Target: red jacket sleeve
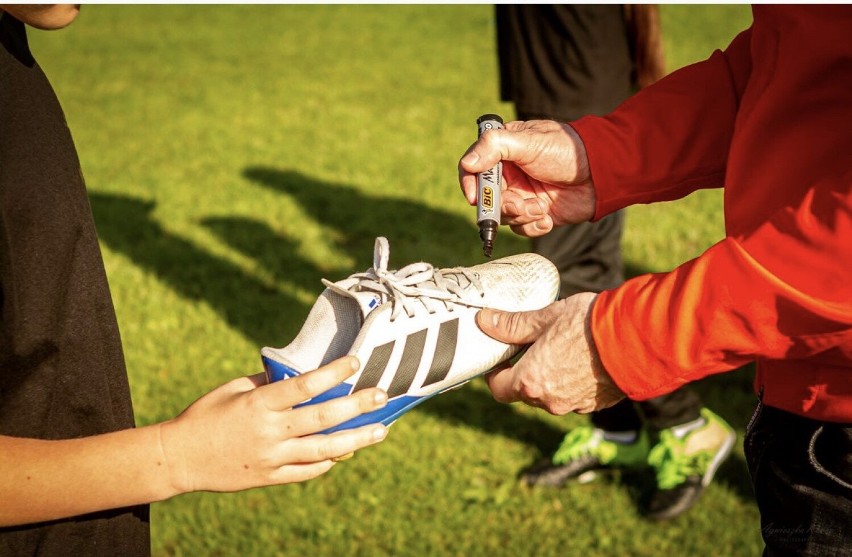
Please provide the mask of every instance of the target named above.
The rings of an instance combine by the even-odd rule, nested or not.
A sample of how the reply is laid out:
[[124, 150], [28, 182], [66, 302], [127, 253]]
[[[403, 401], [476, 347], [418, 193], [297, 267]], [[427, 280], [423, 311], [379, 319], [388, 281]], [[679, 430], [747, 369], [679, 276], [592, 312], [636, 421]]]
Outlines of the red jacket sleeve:
[[631, 97], [609, 115], [603, 117], [587, 116], [571, 124], [578, 132], [586, 146], [597, 196], [597, 205], [594, 220], [632, 204], [671, 200], [683, 197], [698, 189], [722, 186], [739, 100], [751, 70], [749, 43], [751, 32], [747, 30], [737, 36], [725, 52], [717, 51], [706, 61], [683, 68]]
[[847, 365], [852, 358], [852, 281], [849, 274], [852, 257], [852, 171], [847, 175], [817, 183], [797, 211], [782, 210], [743, 242], [728, 237], [697, 258], [668, 273], [644, 275], [631, 280], [616, 289], [599, 294], [593, 309], [592, 332], [605, 368], [628, 397], [641, 400], [671, 392], [686, 383], [714, 373], [732, 370], [756, 359], [773, 360], [810, 360], [811, 370], [819, 365]]
[[729, 48], [644, 90], [607, 117], [579, 120], [575, 125], [587, 148], [598, 198], [597, 217], [629, 204], [673, 199], [701, 187], [725, 185], [726, 239], [669, 273], [640, 276], [598, 296], [591, 317], [592, 334], [608, 373], [629, 397], [642, 400], [670, 392], [685, 383], [757, 360], [768, 400], [779, 407], [804, 413], [820, 407], [823, 398], [833, 409], [819, 411], [822, 417], [852, 419], [852, 389], [847, 387], [852, 366], [852, 150], [852, 103], [848, 94], [852, 89], [852, 44], [848, 39], [852, 16], [848, 7], [758, 6], [752, 28], [735, 39]]

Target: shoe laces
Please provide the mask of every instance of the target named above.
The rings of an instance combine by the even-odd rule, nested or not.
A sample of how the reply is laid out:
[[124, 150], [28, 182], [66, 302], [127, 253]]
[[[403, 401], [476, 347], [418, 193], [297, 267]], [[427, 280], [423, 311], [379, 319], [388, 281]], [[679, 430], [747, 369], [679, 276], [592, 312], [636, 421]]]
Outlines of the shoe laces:
[[712, 458], [712, 454], [707, 451], [702, 451], [689, 455], [685, 454], [685, 439], [680, 439], [669, 430], [662, 430], [659, 442], [650, 452], [648, 456], [648, 463], [656, 469], [657, 481], [659, 489], [671, 489], [685, 482], [688, 477], [703, 476]]
[[484, 307], [484, 289], [478, 273], [462, 267], [438, 269], [426, 262], [412, 263], [399, 270], [387, 270], [388, 257], [384, 252], [366, 272], [352, 274], [349, 278], [358, 281], [348, 289], [364, 292], [371, 292], [380, 296], [381, 302], [392, 301], [391, 321], [397, 318], [401, 311], [405, 311], [408, 317], [413, 317], [415, 312], [415, 304], [420, 303], [431, 315], [440, 310], [452, 311], [455, 304], [471, 307]]
[[561, 465], [581, 458], [587, 456], [595, 456], [600, 458], [599, 452], [605, 449], [605, 444], [602, 444], [603, 439], [603, 435], [602, 431], [596, 428], [585, 426], [581, 426], [574, 429], [566, 435], [559, 447], [552, 457], [552, 462], [557, 465]]

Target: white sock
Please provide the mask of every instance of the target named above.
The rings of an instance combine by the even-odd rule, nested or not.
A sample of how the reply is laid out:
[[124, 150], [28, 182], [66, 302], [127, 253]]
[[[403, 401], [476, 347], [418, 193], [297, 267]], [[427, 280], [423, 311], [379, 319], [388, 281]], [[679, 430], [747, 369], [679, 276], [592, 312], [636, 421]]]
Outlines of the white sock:
[[603, 433], [603, 437], [605, 440], [623, 444], [630, 444], [635, 442], [638, 437], [638, 431], [634, 430], [622, 432], [612, 432], [604, 430]]
[[682, 439], [688, 434], [694, 430], [700, 428], [706, 424], [705, 418], [701, 417], [693, 421], [687, 423], [672, 427], [671, 430], [675, 437], [679, 439]]

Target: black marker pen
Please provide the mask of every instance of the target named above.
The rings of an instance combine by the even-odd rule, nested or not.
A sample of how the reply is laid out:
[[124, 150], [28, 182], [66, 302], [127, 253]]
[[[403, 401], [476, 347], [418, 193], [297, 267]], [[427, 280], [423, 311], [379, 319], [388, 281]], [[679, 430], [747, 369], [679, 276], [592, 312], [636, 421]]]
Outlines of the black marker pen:
[[[477, 223], [479, 227], [479, 234], [482, 241], [483, 253], [490, 258], [492, 254], [493, 246], [500, 220], [502, 172], [502, 163], [498, 162], [496, 166], [477, 175]], [[503, 121], [500, 116], [493, 114], [484, 114], [477, 119], [479, 137], [487, 130], [503, 128]]]

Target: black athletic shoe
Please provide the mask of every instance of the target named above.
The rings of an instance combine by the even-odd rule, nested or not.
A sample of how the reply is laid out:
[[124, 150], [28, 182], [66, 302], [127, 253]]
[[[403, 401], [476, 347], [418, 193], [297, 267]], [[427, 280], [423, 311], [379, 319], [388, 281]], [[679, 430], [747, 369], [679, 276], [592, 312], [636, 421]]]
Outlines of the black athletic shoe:
[[686, 479], [676, 487], [669, 489], [657, 489], [648, 502], [644, 515], [648, 519], [657, 521], [668, 520], [674, 518], [690, 509], [697, 502], [706, 487], [702, 484], [702, 478], [698, 476], [693, 476]]
[[652, 520], [665, 520], [673, 518], [689, 510], [700, 497], [703, 491], [710, 483], [720, 465], [729, 455], [736, 439], [735, 431], [721, 418], [706, 408], [701, 410], [701, 424], [682, 435], [677, 434], [678, 427], [661, 430], [659, 443], [650, 452], [648, 462], [656, 471], [657, 489], [648, 503], [645, 516]]
[[[551, 460], [543, 460], [523, 472], [521, 478], [526, 484], [532, 486], [561, 487], [570, 480], [582, 477], [590, 481], [594, 479], [593, 472], [606, 467], [596, 457], [587, 456], [570, 462], [565, 465], [554, 465]], [[581, 483], [585, 483], [582, 479], [578, 479]]]
[[633, 443], [622, 443], [607, 439], [607, 434], [603, 430], [589, 426], [581, 426], [568, 433], [550, 460], [540, 462], [522, 473], [521, 478], [526, 484], [553, 487], [560, 487], [570, 480], [577, 479], [581, 484], [593, 479], [593, 471], [605, 468], [624, 467], [633, 467], [645, 464], [650, 447], [647, 432], [643, 429], [638, 432], [638, 438]]

